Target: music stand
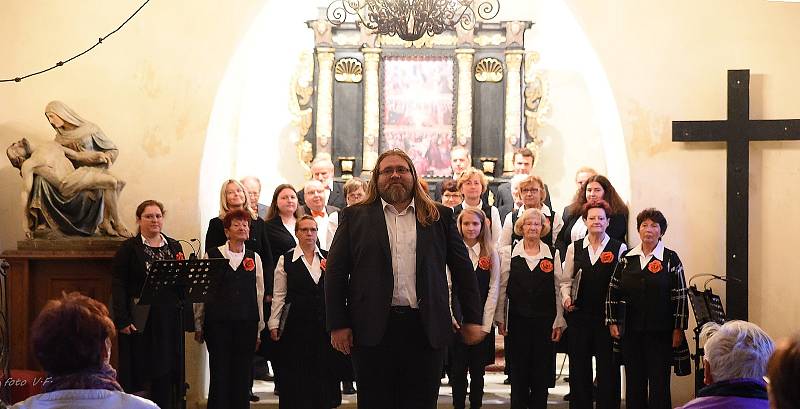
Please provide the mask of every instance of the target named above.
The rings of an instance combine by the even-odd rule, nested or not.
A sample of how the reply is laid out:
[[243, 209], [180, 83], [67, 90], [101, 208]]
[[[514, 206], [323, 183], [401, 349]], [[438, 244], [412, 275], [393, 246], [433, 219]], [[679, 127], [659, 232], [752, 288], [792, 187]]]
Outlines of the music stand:
[[699, 290], [694, 284], [689, 289], [688, 294], [697, 324], [693, 331], [695, 343], [696, 351], [693, 357], [695, 372], [695, 396], [704, 385], [704, 369], [701, 363], [704, 350], [700, 346], [700, 334], [703, 326], [711, 321], [721, 325], [726, 321], [725, 312], [720, 297], [712, 292], [711, 288], [707, 288], [703, 291]]
[[176, 329], [179, 333], [178, 340], [178, 357], [177, 402], [173, 402], [175, 407], [186, 409], [186, 392], [188, 388], [185, 379], [185, 339], [183, 315], [187, 303], [200, 303], [204, 302], [209, 289], [215, 280], [216, 274], [228, 261], [225, 257], [216, 259], [160, 260], [153, 262], [143, 287], [138, 305], [175, 305], [178, 311]]

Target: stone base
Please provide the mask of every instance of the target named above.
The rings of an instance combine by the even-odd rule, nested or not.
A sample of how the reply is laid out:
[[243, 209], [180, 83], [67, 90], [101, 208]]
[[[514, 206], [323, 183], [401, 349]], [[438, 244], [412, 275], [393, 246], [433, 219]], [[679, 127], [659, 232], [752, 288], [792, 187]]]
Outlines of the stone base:
[[43, 250], [50, 251], [116, 251], [121, 245], [126, 238], [120, 237], [73, 237], [69, 238], [45, 239], [33, 239], [17, 241], [17, 249], [20, 251]]

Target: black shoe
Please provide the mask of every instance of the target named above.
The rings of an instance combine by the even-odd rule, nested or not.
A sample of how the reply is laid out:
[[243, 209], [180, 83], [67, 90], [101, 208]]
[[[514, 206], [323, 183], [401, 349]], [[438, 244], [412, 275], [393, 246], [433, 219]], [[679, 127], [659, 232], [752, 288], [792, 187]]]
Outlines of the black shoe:
[[275, 384], [274, 390], [273, 392], [275, 396], [279, 396], [279, 389], [277, 384]]
[[507, 377], [503, 382], [504, 385], [510, 385], [511, 383], [510, 377]]
[[342, 382], [342, 394], [347, 395], [351, 395], [356, 394], [356, 390], [354, 386], [353, 382]]
[[256, 395], [251, 391], [250, 392], [249, 401], [252, 402], [258, 402], [260, 401], [260, 397]]

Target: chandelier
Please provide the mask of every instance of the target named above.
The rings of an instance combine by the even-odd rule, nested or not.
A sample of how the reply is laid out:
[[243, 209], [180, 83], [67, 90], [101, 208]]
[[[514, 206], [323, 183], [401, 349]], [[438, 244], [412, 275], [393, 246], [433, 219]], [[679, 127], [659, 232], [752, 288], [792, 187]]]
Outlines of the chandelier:
[[430, 36], [440, 34], [459, 25], [466, 30], [472, 29], [477, 19], [489, 20], [497, 16], [499, 9], [499, 0], [333, 0], [327, 8], [327, 20], [337, 26], [345, 22], [349, 15], [356, 16], [364, 26], [377, 34], [392, 36], [396, 35], [406, 41], [414, 41], [426, 34]]

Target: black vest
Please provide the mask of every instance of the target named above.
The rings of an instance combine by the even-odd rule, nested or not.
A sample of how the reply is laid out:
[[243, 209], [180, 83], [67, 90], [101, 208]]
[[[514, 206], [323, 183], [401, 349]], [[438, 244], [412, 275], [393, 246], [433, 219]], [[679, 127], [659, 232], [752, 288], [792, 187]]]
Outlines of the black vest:
[[[534, 269], [530, 270], [524, 257], [516, 256], [511, 259], [510, 272], [507, 287], [507, 296], [509, 300], [509, 315], [530, 318], [541, 318], [553, 320], [556, 316], [556, 299], [554, 271], [554, 258], [542, 258]], [[545, 273], [542, 268], [542, 262], [549, 262], [551, 270]], [[551, 254], [555, 250], [551, 249]]]
[[[589, 254], [589, 248], [583, 248], [583, 239], [573, 241], [574, 255], [574, 273], [582, 269], [581, 277], [576, 300], [572, 300], [578, 308], [569, 314], [570, 318], [581, 319], [605, 319], [605, 302], [607, 297], [610, 280], [618, 261], [619, 251], [622, 243], [615, 239], [610, 238], [597, 261], [592, 266]], [[606, 253], [611, 255], [610, 261]]]
[[[210, 288], [207, 301], [205, 303], [205, 321], [256, 321], [260, 320], [258, 308], [256, 284], [256, 270], [249, 271], [245, 270], [245, 261], [249, 259], [255, 262], [255, 253], [251, 250], [245, 249], [244, 258], [236, 270], [232, 269], [229, 263], [225, 263], [221, 270], [216, 272], [214, 285]], [[210, 258], [224, 258], [218, 248], [212, 248], [207, 251]]]
[[[514, 227], [519, 217], [518, 212], [519, 209], [512, 211], [511, 229], [512, 231], [512, 241], [511, 245], [513, 249], [517, 242], [521, 241], [523, 237], [516, 234]], [[553, 248], [553, 233], [552, 229], [554, 221], [554, 212], [551, 208], [550, 216], [544, 216], [549, 220], [551, 228], [547, 235], [541, 237], [541, 241]]]
[[668, 331], [673, 329], [674, 325], [671, 297], [672, 281], [669, 252], [665, 248], [664, 253], [664, 260], [661, 264], [661, 270], [656, 273], [650, 271], [649, 267], [655, 264], [657, 260], [654, 256], [643, 269], [640, 264], [640, 259], [638, 255], [630, 256], [624, 255], [627, 262], [626, 267], [622, 272], [621, 279], [624, 292], [623, 296], [627, 302], [627, 312], [626, 325], [628, 330], [643, 331]]
[[[285, 303], [291, 303], [288, 318], [291, 322], [303, 323], [303, 325], [317, 325], [321, 328], [324, 327], [325, 311], [324, 280], [325, 274], [322, 270], [319, 281], [315, 283], [302, 259], [303, 256], [292, 262], [292, 258], [294, 250], [291, 250], [284, 254], [284, 267], [286, 274], [287, 293]], [[320, 250], [323, 259], [327, 257], [327, 251]]]
[[[481, 312], [485, 308], [485, 304], [487, 300], [490, 282], [490, 273], [488, 269], [483, 269], [479, 266], [474, 269], [478, 284], [478, 288], [481, 301]], [[452, 300], [453, 315], [458, 322], [463, 322], [463, 315], [460, 304], [459, 298], [453, 295]], [[456, 284], [453, 284], [452, 294], [457, 294]]]

